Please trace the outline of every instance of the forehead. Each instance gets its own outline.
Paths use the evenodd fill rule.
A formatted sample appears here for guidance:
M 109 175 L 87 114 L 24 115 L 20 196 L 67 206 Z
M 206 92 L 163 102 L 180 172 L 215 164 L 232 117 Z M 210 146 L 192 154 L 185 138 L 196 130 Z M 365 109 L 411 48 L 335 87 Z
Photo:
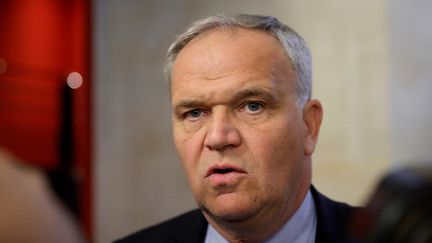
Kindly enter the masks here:
M 179 53 L 174 63 L 172 71 L 171 90 L 171 94 L 174 95 L 175 91 L 183 86 L 192 84 L 199 85 L 206 81 L 222 79 L 226 77 L 247 77 L 247 79 L 261 78 L 274 79 L 284 79 L 296 76 L 291 63 L 278 40 L 269 34 L 263 31 L 240 28 L 216 28 L 203 33 L 191 40 Z

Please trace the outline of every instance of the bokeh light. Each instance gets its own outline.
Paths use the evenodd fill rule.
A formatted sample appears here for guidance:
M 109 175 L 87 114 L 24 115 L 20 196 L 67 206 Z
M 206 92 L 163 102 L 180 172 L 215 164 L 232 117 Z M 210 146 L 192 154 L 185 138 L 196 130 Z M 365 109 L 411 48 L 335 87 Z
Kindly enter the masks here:
M 73 72 L 69 74 L 67 78 L 67 83 L 70 88 L 74 89 L 78 89 L 82 85 L 83 81 L 81 74 L 77 72 Z

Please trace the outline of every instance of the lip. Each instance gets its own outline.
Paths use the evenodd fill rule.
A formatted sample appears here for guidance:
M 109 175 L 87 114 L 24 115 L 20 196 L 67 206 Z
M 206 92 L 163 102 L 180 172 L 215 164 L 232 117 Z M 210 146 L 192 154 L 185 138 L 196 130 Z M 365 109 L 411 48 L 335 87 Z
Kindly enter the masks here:
M 211 185 L 216 186 L 221 186 L 232 185 L 234 184 L 247 174 L 247 172 L 241 168 L 237 166 L 226 164 L 222 164 L 224 165 L 215 165 L 210 167 L 207 171 L 205 178 L 209 181 Z
M 205 177 L 208 177 L 215 174 L 220 174 L 237 173 L 245 173 L 247 172 L 237 166 L 226 164 L 222 164 L 224 165 L 216 165 L 212 166 L 208 169 Z M 221 173 L 224 171 L 226 171 L 226 173 Z

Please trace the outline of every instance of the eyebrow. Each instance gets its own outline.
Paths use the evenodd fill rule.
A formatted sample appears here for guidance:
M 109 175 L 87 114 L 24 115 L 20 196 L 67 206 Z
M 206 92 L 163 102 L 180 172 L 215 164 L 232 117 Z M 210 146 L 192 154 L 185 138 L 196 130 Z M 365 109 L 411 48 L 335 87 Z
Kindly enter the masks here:
M 177 115 L 176 116 L 180 117 L 182 114 L 183 110 L 191 109 L 205 106 L 205 102 L 198 98 L 197 99 L 191 98 L 193 99 L 187 98 L 185 99 L 180 101 L 173 107 L 172 112 Z
M 254 97 L 262 97 L 270 101 L 276 101 L 277 99 L 276 94 L 274 91 L 274 90 L 258 87 L 251 87 L 249 88 L 248 88 L 241 90 L 234 95 L 232 99 L 234 101 L 242 100 L 247 98 Z
M 198 107 L 203 105 L 203 102 L 196 100 L 184 100 L 180 102 L 174 107 L 174 110 L 177 110 L 183 108 L 189 108 Z

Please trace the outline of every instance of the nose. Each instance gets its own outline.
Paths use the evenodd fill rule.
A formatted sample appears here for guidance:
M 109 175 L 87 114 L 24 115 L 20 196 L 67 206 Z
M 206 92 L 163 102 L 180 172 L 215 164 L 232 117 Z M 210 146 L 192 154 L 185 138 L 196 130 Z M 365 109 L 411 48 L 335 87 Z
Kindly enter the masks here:
M 230 148 L 236 147 L 240 145 L 241 141 L 241 137 L 239 132 L 237 128 L 234 123 L 230 119 L 230 118 L 226 112 L 221 111 L 219 112 L 213 112 L 212 117 L 208 126 L 207 133 L 204 142 L 205 147 L 211 150 L 215 150 L 220 151 Z

